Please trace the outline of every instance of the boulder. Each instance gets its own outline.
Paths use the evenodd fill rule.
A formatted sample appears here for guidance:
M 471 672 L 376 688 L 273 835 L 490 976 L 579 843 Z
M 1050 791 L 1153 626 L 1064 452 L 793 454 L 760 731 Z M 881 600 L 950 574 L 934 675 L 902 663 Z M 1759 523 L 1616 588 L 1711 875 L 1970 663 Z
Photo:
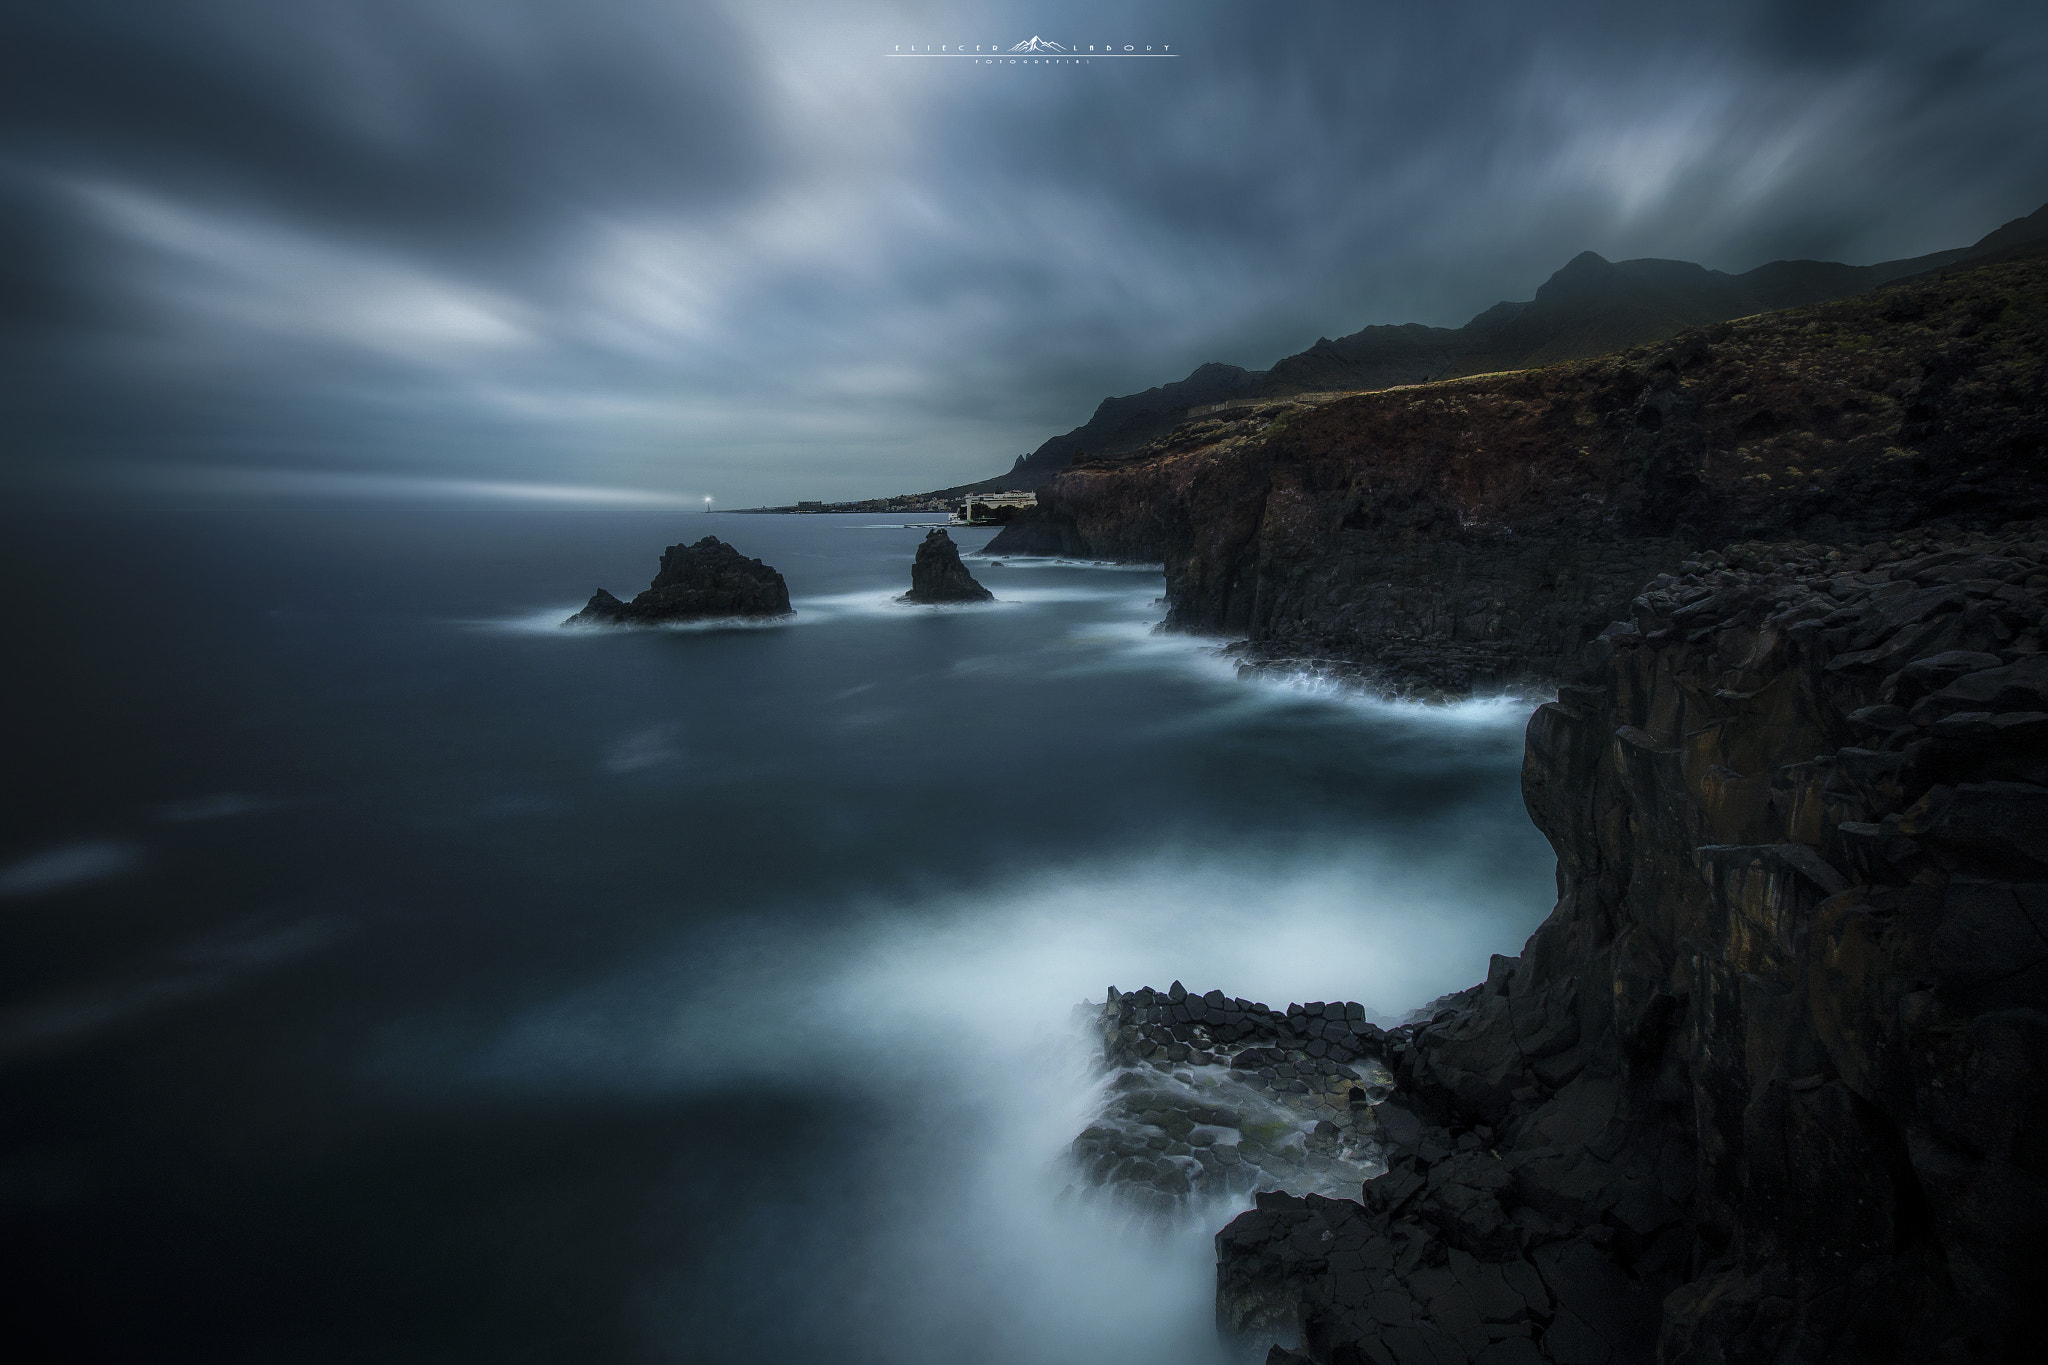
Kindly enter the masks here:
M 961 561 L 958 549 L 943 528 L 933 528 L 919 546 L 912 569 L 912 585 L 910 591 L 897 599 L 904 602 L 931 604 L 993 601 L 993 595 L 973 578 Z
M 707 536 L 692 545 L 672 545 L 663 552 L 658 571 L 649 588 L 627 603 L 601 588 L 582 610 L 563 621 L 563 625 L 653 625 L 710 619 L 775 617 L 791 614 L 788 590 L 781 574 L 758 559 L 750 558 L 714 537 Z

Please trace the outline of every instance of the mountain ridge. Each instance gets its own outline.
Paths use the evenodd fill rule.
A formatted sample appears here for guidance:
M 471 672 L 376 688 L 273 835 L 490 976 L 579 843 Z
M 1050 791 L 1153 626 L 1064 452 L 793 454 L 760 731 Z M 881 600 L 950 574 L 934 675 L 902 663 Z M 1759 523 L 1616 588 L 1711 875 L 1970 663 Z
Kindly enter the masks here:
M 1086 423 L 1043 442 L 1003 474 L 941 493 L 1039 487 L 1083 457 L 1111 460 L 1135 453 L 1202 407 L 1233 400 L 1279 398 L 1305 392 L 1372 389 L 1584 359 L 1666 339 L 1690 327 L 1858 295 L 1892 282 L 2048 240 L 2048 205 L 2008 222 L 1967 246 L 1863 266 L 1808 260 L 1777 260 L 1734 276 L 1690 262 L 1649 257 L 1613 262 L 1586 250 L 1551 275 L 1528 301 L 1501 301 L 1454 329 L 1417 324 L 1373 324 L 1336 339 L 1325 338 L 1259 372 L 1215 361 L 1198 366 L 1184 378 L 1131 394 L 1104 398 Z

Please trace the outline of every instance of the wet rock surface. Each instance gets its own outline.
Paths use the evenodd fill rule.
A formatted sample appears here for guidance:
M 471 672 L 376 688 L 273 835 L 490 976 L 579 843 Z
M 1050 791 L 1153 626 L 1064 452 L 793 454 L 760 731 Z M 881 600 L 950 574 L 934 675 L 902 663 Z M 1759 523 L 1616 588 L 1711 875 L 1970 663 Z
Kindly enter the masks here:
M 1219 1324 L 1259 1344 L 1301 1332 L 1301 1355 L 1320 1363 L 1997 1361 L 2033 1358 L 2035 1309 L 2048 1282 L 2048 654 L 2048 521 L 1979 536 L 1905 536 L 1853 548 L 1755 542 L 1679 561 L 1580 652 L 1577 677 L 1531 718 L 1523 776 L 1528 810 L 1559 853 L 1560 901 L 1518 958 L 1495 957 L 1486 980 L 1385 1039 L 1398 1086 L 1376 1110 L 1385 1169 L 1350 1198 L 1269 1192 L 1219 1234 Z
M 670 546 L 663 552 L 658 571 L 649 588 L 626 603 L 601 588 L 583 609 L 565 620 L 563 625 L 653 625 L 711 619 L 780 616 L 792 612 L 786 583 L 776 570 L 709 535 L 692 544 Z
M 1388 1094 L 1395 1078 L 1380 1059 L 1383 1034 L 1357 1003 L 1315 1002 L 1278 1009 L 1215 991 L 1192 995 L 1176 982 L 1167 990 L 1110 991 L 1106 1005 L 1089 1009 L 1089 1023 L 1099 1032 L 1105 1080 L 1101 1113 L 1073 1143 L 1071 1155 L 1085 1182 L 1138 1209 L 1167 1214 L 1211 1200 L 1261 1191 L 1344 1194 L 1383 1169 L 1375 1104 Z
M 898 599 L 903 602 L 932 604 L 986 602 L 994 600 L 993 594 L 974 579 L 962 562 L 957 547 L 945 530 L 936 528 L 929 532 L 919 546 L 912 568 L 912 588 Z

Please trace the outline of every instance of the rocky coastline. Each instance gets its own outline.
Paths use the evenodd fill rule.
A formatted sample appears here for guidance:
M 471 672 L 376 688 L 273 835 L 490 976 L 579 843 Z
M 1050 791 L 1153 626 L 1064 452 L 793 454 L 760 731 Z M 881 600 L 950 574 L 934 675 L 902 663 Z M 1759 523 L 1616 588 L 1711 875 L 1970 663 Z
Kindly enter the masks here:
M 1305 395 L 1208 414 L 1126 460 L 1062 473 L 986 551 L 1165 562 L 1170 627 L 1232 638 L 1243 669 L 1294 668 L 1410 697 L 1549 685 L 1527 731 L 1524 800 L 1558 854 L 1558 903 L 1522 951 L 1412 1025 L 1379 1033 L 1345 1011 L 1341 1061 L 1281 1014 L 1233 998 L 1114 994 L 1102 1013 L 1112 1118 L 1075 1149 L 1084 1174 L 1160 1207 L 1214 1191 L 1257 1199 L 1218 1235 L 1218 1327 L 1274 1360 L 1356 1365 L 2001 1361 L 2032 1358 L 2030 1311 L 2048 1284 L 2048 589 L 2048 263 L 2037 258 L 1717 326 L 1606 360 L 1366 394 Z M 1246 1159 L 1244 1118 L 1275 1100 L 1293 1117 Z M 1226 1077 L 1266 1084 L 1219 1104 Z
M 2048 513 L 2042 357 L 2048 350 L 2048 259 L 2037 255 L 1958 275 L 1890 286 L 1872 294 L 1697 328 L 1658 344 L 1595 360 L 1362 393 L 1322 393 L 1228 406 L 1191 419 L 1127 459 L 1079 465 L 1041 487 L 1038 503 L 992 540 L 984 555 L 1039 554 L 1165 564 L 1170 628 L 1244 641 L 1242 659 L 1256 669 L 1340 668 L 1386 694 L 1456 696 L 1554 684 L 1576 668 L 1581 650 L 1627 609 L 1642 585 L 1697 553 L 1744 541 L 1807 541 L 1848 548 L 1881 545 L 1917 527 L 1970 532 Z
M 1218 1234 L 1218 1327 L 1282 1360 L 1323 1364 L 2016 1360 L 2030 1351 L 2032 1305 L 2048 1284 L 2048 1128 L 2048 521 L 1989 535 L 1907 541 L 1878 556 L 1802 544 L 1749 544 L 1684 562 L 1599 638 L 1580 673 L 1531 719 L 1523 782 L 1529 813 L 1558 851 L 1560 900 L 1518 958 L 1495 957 L 1484 982 L 1437 1003 L 1426 1020 L 1384 1032 L 1341 1015 L 1342 1068 L 1388 1064 L 1391 1088 L 1334 1071 L 1327 1018 L 1208 998 L 1114 997 L 1112 1045 L 1167 1071 L 1205 1051 L 1232 1076 L 1323 1043 L 1310 1088 L 1343 1095 L 1352 1160 L 1377 1168 L 1353 1192 L 1309 1187 L 1308 1151 L 1251 1179 L 1257 1205 Z M 1095 1172 L 1120 1170 L 1084 1142 Z

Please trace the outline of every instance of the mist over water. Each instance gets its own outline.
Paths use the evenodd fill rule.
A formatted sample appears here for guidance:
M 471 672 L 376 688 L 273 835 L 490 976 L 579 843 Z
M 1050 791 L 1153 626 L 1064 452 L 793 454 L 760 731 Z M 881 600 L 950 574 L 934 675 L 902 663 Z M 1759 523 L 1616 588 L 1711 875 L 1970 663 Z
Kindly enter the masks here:
M 10 1222 L 5 1311 L 69 1359 L 1184 1362 L 1222 1359 L 1211 1328 L 1215 1210 L 1162 1234 L 1072 1192 L 1061 1152 L 1093 1111 L 1097 1080 L 1072 1008 L 1107 988 L 1183 982 L 1264 1000 L 1355 999 L 1392 1014 L 1483 976 L 1489 952 L 1515 952 L 1551 903 L 1551 856 L 1519 805 L 1522 706 L 1400 707 L 1282 681 L 1241 682 L 1209 642 L 1157 634 L 1159 575 L 1123 567 L 968 559 L 998 603 L 948 611 L 896 604 L 926 518 L 709 516 L 609 504 L 213 492 L 22 509 L 7 525 L 22 640 L 52 666 L 7 680 L 26 770 L 0 853 L 0 1081 L 13 1122 L 0 1149 L 0 1203 Z M 708 533 L 783 570 L 799 614 L 786 624 L 632 632 L 556 628 L 600 584 L 626 596 L 650 577 L 661 546 Z

